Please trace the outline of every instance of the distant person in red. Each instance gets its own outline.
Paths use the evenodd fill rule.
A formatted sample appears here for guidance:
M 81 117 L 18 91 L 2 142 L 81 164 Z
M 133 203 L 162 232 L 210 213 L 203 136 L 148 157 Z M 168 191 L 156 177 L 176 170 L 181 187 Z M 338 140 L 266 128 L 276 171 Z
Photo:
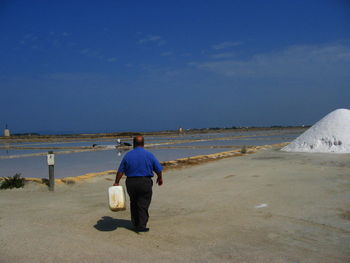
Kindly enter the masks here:
M 159 162 L 152 153 L 144 149 L 144 140 L 143 136 L 136 136 L 133 140 L 133 147 L 135 148 L 127 153 L 122 160 L 118 169 L 114 185 L 115 186 L 119 185 L 119 181 L 124 174 L 127 176 L 126 181 L 126 185 L 130 200 L 131 219 L 136 231 L 139 232 L 148 232 L 150 228 L 146 228 L 149 217 L 148 209 L 151 203 L 153 182 L 152 177 L 154 176 L 153 172 L 157 173 L 157 179 L 156 181 L 159 186 L 163 185 L 162 172 L 163 168 Z

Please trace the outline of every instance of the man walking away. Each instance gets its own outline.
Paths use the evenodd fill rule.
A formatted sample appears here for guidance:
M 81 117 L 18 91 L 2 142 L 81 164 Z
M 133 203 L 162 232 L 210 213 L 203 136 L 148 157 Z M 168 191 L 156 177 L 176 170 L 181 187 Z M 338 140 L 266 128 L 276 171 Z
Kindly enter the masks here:
M 130 199 L 131 220 L 137 232 L 148 232 L 150 228 L 146 228 L 149 217 L 148 209 L 151 203 L 153 182 L 152 179 L 154 171 L 157 175 L 157 183 L 160 187 L 163 184 L 162 173 L 163 168 L 159 162 L 152 153 L 144 149 L 144 140 L 143 136 L 136 136 L 133 140 L 133 147 L 135 148 L 127 153 L 122 160 L 118 169 L 114 185 L 115 186 L 119 185 L 119 181 L 124 174 L 127 176 L 126 183 L 127 191 L 129 195 Z

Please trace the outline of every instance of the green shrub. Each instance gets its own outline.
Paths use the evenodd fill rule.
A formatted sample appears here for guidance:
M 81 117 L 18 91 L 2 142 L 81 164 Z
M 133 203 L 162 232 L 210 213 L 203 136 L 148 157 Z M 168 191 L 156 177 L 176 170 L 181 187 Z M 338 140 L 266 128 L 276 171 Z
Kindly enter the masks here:
M 243 154 L 247 153 L 247 150 L 246 145 L 242 145 L 244 146 L 242 147 L 240 152 Z
M 4 177 L 0 186 L 0 189 L 5 189 L 20 188 L 24 187 L 25 179 L 23 178 L 21 178 L 21 174 L 19 173 L 18 175 L 17 173 L 12 177 Z

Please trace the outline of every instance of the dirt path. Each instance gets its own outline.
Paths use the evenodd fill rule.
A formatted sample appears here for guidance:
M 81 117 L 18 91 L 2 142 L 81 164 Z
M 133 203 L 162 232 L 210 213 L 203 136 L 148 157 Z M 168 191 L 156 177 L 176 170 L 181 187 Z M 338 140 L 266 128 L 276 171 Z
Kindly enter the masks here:
M 72 185 L 58 185 L 55 192 L 51 193 L 42 185 L 32 184 L 24 189 L 0 191 L 0 262 L 161 262 L 350 262 L 350 155 L 311 154 L 284 153 L 269 149 L 250 155 L 220 160 L 182 169 L 168 171 L 165 175 L 165 185 L 161 187 L 155 186 L 149 225 L 151 229 L 149 233 L 137 234 L 130 229 L 129 210 L 115 213 L 108 210 L 107 203 L 107 187 L 112 184 L 113 176 L 109 175 L 98 177 Z

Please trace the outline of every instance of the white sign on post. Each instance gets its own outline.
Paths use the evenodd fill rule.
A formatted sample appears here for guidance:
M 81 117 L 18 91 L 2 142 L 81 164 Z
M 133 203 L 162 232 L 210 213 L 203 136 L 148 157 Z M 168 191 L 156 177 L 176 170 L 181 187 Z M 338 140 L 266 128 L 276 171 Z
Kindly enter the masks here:
M 54 161 L 55 163 L 54 158 L 54 154 L 48 154 L 47 157 L 47 161 L 48 165 L 54 165 Z

